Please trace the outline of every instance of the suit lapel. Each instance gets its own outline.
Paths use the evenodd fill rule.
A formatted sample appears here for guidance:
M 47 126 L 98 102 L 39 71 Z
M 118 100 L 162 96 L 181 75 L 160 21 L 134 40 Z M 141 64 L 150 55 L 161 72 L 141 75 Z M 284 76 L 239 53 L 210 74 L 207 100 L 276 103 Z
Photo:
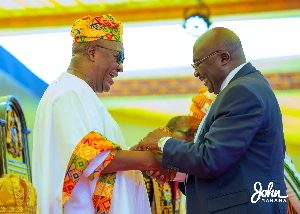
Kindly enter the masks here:
M 201 140 L 204 141 L 204 135 L 208 130 L 211 124 L 211 121 L 213 121 L 212 117 L 213 117 L 216 107 L 217 106 L 219 102 L 218 99 L 224 95 L 220 94 L 215 98 L 215 105 L 212 105 L 210 111 L 211 112 L 207 112 L 208 116 L 207 114 L 206 122 L 205 120 L 200 133 L 199 138 L 198 140 L 197 138 L 197 142 L 201 142 Z M 235 75 L 230 81 L 228 85 L 235 80 L 239 78 L 255 72 L 260 72 L 250 63 L 248 63 L 242 67 Z

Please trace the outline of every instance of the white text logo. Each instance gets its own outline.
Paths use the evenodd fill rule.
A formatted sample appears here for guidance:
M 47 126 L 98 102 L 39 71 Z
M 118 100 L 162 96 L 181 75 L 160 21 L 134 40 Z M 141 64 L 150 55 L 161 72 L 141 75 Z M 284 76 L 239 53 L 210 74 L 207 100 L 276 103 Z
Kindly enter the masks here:
M 287 196 L 280 196 L 280 190 L 273 190 L 273 182 L 270 182 L 267 190 L 262 190 L 262 186 L 260 182 L 256 182 L 254 185 L 254 189 L 256 192 L 252 195 L 251 200 L 252 203 L 256 203 L 260 198 L 261 197 L 270 197 L 274 198 L 276 197 L 280 198 L 279 200 L 275 199 L 274 202 L 276 201 L 281 202 L 286 202 L 285 198 L 289 197 Z M 273 199 L 267 199 L 266 202 L 273 202 Z M 257 184 L 259 187 L 259 189 L 257 189 Z M 257 196 L 256 200 L 255 201 L 255 196 Z M 264 201 L 265 201 L 265 199 L 261 199 Z

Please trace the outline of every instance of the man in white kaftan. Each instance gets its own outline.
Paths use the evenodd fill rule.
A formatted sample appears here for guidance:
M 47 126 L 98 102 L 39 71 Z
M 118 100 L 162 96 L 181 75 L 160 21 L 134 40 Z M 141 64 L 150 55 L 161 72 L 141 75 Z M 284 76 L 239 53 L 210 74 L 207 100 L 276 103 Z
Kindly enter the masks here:
M 43 213 L 61 213 L 62 205 L 62 188 L 64 176 L 68 162 L 77 143 L 87 134 L 91 131 L 100 133 L 110 140 L 120 145 L 123 149 L 127 149 L 121 130 L 115 121 L 107 111 L 99 99 L 89 86 L 82 80 L 71 74 L 65 72 L 53 82 L 52 82 L 44 94 L 37 111 L 34 127 L 34 144 L 33 165 L 34 183 L 42 188 L 37 188 L 39 199 L 39 206 Z M 150 213 L 149 203 L 143 180 L 140 171 L 132 171 L 117 171 L 116 178 L 113 192 L 119 194 L 113 194 L 111 204 L 110 213 L 126 213 L 130 214 L 139 213 Z M 92 171 L 101 164 L 109 152 L 107 151 L 97 156 L 86 170 L 74 189 L 70 200 L 65 204 L 65 213 L 80 214 L 87 213 L 94 213 L 93 205 L 91 200 L 98 177 L 91 181 L 87 178 L 89 174 L 88 171 Z
M 92 214 L 96 213 L 115 214 L 123 213 L 128 214 L 150 214 L 151 212 L 146 190 L 141 172 L 136 170 L 157 170 L 165 172 L 165 177 L 169 178 L 169 170 L 163 169 L 159 160 L 162 155 L 152 151 L 124 151 L 127 147 L 124 141 L 120 128 L 99 100 L 95 92 L 109 91 L 113 82 L 112 78 L 117 77 L 119 72 L 123 71 L 122 65 L 124 58 L 122 40 L 122 25 L 109 15 L 92 18 L 88 16 L 75 22 L 71 34 L 74 38 L 71 63 L 67 71 L 63 73 L 53 82 L 49 85 L 40 102 L 36 115 L 34 127 L 33 152 L 33 181 L 38 197 L 38 206 L 42 214 L 56 214 L 60 213 L 73 214 Z

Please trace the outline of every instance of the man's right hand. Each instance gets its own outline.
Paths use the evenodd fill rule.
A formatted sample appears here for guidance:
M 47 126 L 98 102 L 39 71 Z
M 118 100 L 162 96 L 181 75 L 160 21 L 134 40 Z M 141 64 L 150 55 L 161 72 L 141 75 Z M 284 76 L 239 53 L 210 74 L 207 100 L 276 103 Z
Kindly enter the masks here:
M 156 171 L 150 170 L 145 173 L 149 176 L 150 176 L 151 179 L 156 179 L 156 182 L 161 184 L 166 182 L 169 181 L 173 181 L 176 176 L 176 172 L 172 170 L 168 170 L 170 176 L 170 180 L 166 180 L 164 176 L 165 175 L 162 175 L 160 171 Z
M 171 182 L 174 178 L 176 174 L 176 173 L 174 174 L 172 170 L 169 170 L 162 167 L 162 156 L 163 154 L 159 152 L 150 149 L 147 151 L 151 151 L 154 157 L 153 160 L 154 169 L 156 170 L 152 170 L 150 171 L 157 172 L 160 174 L 157 176 L 152 176 L 152 177 L 150 175 L 148 176 L 155 178 L 158 180 L 155 180 L 159 183 L 164 183 L 171 180 Z

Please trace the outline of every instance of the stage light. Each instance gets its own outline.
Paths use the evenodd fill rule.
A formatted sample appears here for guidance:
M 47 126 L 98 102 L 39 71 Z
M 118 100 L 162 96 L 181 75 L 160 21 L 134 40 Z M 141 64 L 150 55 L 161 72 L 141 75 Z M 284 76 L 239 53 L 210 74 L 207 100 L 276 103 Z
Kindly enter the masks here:
M 194 7 L 190 7 L 185 9 L 184 12 L 184 18 L 185 20 L 183 26 L 186 31 L 190 34 L 194 36 L 198 37 L 208 30 L 211 24 L 209 21 L 209 9 L 203 2 L 199 1 L 198 0 L 198 4 Z

